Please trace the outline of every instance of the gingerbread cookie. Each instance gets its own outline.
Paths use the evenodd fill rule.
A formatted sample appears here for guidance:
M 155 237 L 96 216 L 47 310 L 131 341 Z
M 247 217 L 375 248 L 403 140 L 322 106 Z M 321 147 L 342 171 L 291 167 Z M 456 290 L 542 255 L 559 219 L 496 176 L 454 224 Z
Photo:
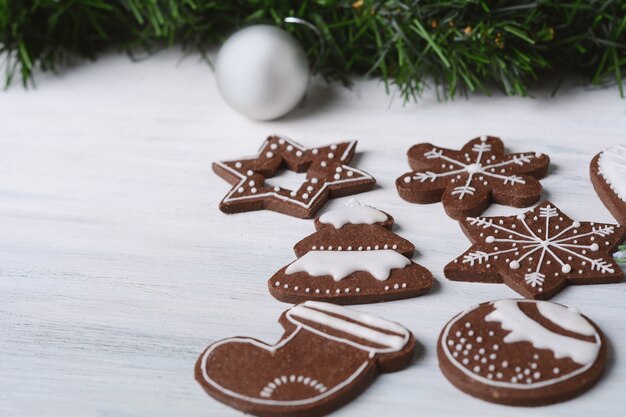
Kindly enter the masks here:
M 437 347 L 440 368 L 448 380 L 459 389 L 471 395 L 487 401 L 508 405 L 525 406 L 536 406 L 565 401 L 579 395 L 594 385 L 602 374 L 606 361 L 607 343 L 601 331 L 595 324 L 576 309 L 547 301 L 505 299 L 481 304 L 463 311 L 446 324 L 440 335 Z
M 295 303 L 307 300 L 316 300 L 344 304 L 369 303 L 413 297 L 423 294 L 431 288 L 433 281 L 432 274 L 426 269 L 410 260 L 414 252 L 414 245 L 389 230 L 393 224 L 393 218 L 382 211 L 351 200 L 347 207 L 325 213 L 315 221 L 317 232 L 305 238 L 294 246 L 298 259 L 280 270 L 268 280 L 269 292 L 280 301 Z
M 491 283 L 504 283 L 527 298 L 549 299 L 568 284 L 591 284 L 614 283 L 622 280 L 623 273 L 611 255 L 626 235 L 626 229 L 617 225 L 574 221 L 561 212 L 553 203 L 546 201 L 535 208 L 517 216 L 485 217 L 469 217 L 459 222 L 464 232 L 472 242 L 473 246 L 443 269 L 445 276 L 452 280 Z
M 621 225 L 626 225 L 626 145 L 615 145 L 601 152 L 594 157 L 590 166 L 590 175 L 592 183 L 601 200 L 608 209 Z
M 547 155 L 532 152 L 505 154 L 503 142 L 499 138 L 490 136 L 483 136 L 470 141 L 459 151 L 442 148 L 426 143 L 415 145 L 408 150 L 409 165 L 414 170 L 403 175 L 395 181 L 400 197 L 410 202 L 424 204 L 442 202 L 446 213 L 451 217 L 457 219 L 469 216 L 479 216 L 492 202 L 515 207 L 528 207 L 539 200 L 542 187 L 538 180 L 547 175 L 550 160 Z
M 301 218 L 311 218 L 328 199 L 368 191 L 374 187 L 375 179 L 365 172 L 347 165 L 354 155 L 357 141 L 344 142 L 316 148 L 308 149 L 289 139 L 278 136 L 270 136 L 263 144 L 257 155 L 240 159 L 213 163 L 213 170 L 233 186 L 218 206 L 225 213 L 237 213 L 247 211 L 266 209 Z M 306 179 L 296 191 L 276 186 L 266 185 L 265 180 L 275 175 L 281 167 L 297 172 L 306 172 Z
M 360 394 L 375 378 L 379 373 L 397 371 L 408 365 L 414 351 L 415 341 L 411 333 L 401 325 L 343 307 L 324 303 L 309 301 L 291 308 L 282 314 L 279 321 L 284 329 L 284 334 L 278 342 L 272 345 L 248 337 L 236 337 L 222 340 L 209 346 L 199 358 L 195 368 L 196 379 L 209 395 L 226 404 L 247 413 L 263 416 L 307 416 L 327 414 L 345 404 Z

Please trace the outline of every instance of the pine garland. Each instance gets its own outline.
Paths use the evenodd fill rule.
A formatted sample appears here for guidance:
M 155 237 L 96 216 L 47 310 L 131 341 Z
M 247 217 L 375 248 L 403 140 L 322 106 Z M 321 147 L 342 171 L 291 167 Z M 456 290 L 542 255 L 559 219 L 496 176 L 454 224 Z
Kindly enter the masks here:
M 293 33 L 306 48 L 311 63 L 319 63 L 315 69 L 329 79 L 346 81 L 349 74 L 364 74 L 382 77 L 388 85 L 396 85 L 405 99 L 417 98 L 428 83 L 433 83 L 441 97 L 445 99 L 475 91 L 488 92 L 495 87 L 510 95 L 526 96 L 534 81 L 549 73 L 563 77 L 572 73 L 581 75 L 594 85 L 615 81 L 623 97 L 623 74 L 626 69 L 626 0 L 489 1 L 485 0 L 357 1 L 323 0 L 312 1 L 262 0 L 0 0 L 0 50 L 5 62 L 5 85 L 10 85 L 19 76 L 24 86 L 33 85 L 35 70 L 57 71 L 82 59 L 94 59 L 102 52 L 112 49 L 124 51 L 132 58 L 175 44 L 204 53 L 241 26 L 257 23 L 275 24 Z M 325 38 L 326 48 L 321 57 L 317 36 L 306 28 L 283 23 L 288 15 L 305 19 L 319 28 Z

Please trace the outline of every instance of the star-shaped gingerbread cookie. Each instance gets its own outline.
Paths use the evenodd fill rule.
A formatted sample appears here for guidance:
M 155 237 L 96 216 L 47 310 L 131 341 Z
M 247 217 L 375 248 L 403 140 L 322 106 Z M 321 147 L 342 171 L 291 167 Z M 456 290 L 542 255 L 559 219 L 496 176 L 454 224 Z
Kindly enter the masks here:
M 343 142 L 321 147 L 308 149 L 290 139 L 279 136 L 269 136 L 262 145 L 257 155 L 234 160 L 213 163 L 213 171 L 233 185 L 219 205 L 220 210 L 226 213 L 237 213 L 247 211 L 266 209 L 301 218 L 311 218 L 329 198 L 340 197 L 370 190 L 375 186 L 375 179 L 365 172 L 347 165 L 354 155 L 357 141 Z M 285 168 L 295 172 L 306 172 L 306 179 L 296 191 L 276 186 L 266 185 L 265 180 L 275 175 L 280 168 Z
M 453 218 L 458 219 L 468 216 L 479 216 L 492 202 L 515 207 L 528 207 L 539 200 L 542 187 L 538 180 L 547 174 L 550 160 L 548 156 L 534 152 L 505 154 L 503 142 L 499 138 L 490 136 L 483 136 L 470 141 L 459 151 L 442 148 L 428 143 L 416 144 L 408 150 L 409 165 L 414 171 L 406 173 L 395 181 L 400 196 L 407 201 L 422 204 L 442 202 L 446 213 Z
M 490 283 L 505 283 L 514 290 L 527 298 L 540 299 L 549 299 L 568 284 L 591 284 L 614 283 L 622 280 L 623 272 L 610 255 L 626 237 L 626 228 L 611 224 L 574 221 L 561 212 L 553 203 L 546 201 L 533 209 L 517 216 L 485 217 L 469 217 L 460 221 L 461 228 L 474 245 L 444 268 L 444 275 L 451 280 Z

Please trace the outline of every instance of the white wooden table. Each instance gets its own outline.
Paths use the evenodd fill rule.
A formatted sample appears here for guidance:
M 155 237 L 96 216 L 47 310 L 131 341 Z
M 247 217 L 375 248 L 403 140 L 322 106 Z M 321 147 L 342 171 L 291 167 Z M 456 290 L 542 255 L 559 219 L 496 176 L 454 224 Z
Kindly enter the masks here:
M 430 95 L 418 103 L 403 106 L 400 98 L 390 101 L 379 82 L 358 82 L 352 90 L 315 83 L 304 106 L 282 120 L 266 123 L 248 121 L 229 109 L 219 97 L 211 70 L 194 57 L 182 61 L 175 49 L 138 64 L 113 55 L 53 77 L 40 75 L 35 92 L 14 88 L 0 95 L 0 415 L 25 417 L 236 416 L 240 414 L 208 397 L 193 379 L 194 361 L 205 346 L 226 336 L 244 335 L 272 342 L 282 334 L 276 318 L 289 306 L 273 299 L 266 290 L 266 279 L 293 258 L 292 245 L 313 231 L 312 222 L 269 212 L 256 212 L 227 216 L 216 208 L 229 186 L 210 171 L 211 161 L 251 154 L 269 133 L 282 133 L 308 146 L 352 138 L 360 140 L 355 165 L 373 174 L 380 185 L 357 199 L 391 213 L 397 221 L 396 232 L 415 243 L 418 252 L 414 260 L 429 268 L 439 281 L 432 293 L 419 298 L 355 308 L 400 322 L 412 330 L 423 347 L 422 355 L 405 371 L 381 376 L 362 396 L 337 412 L 336 416 L 527 416 L 528 410 L 494 405 L 471 398 L 452 387 L 438 370 L 434 345 L 440 329 L 453 314 L 472 303 L 517 295 L 505 286 L 450 282 L 443 277 L 442 267 L 469 246 L 467 239 L 439 205 L 412 205 L 397 197 L 393 180 L 408 168 L 404 154 L 411 144 L 425 140 L 453 148 L 480 134 L 503 136 L 510 150 L 547 152 L 554 162 L 550 176 L 543 180 L 544 194 L 569 214 L 583 220 L 612 221 L 610 215 L 597 198 L 588 179 L 588 164 L 594 153 L 611 144 L 626 141 L 626 103 L 614 88 L 593 91 L 578 87 L 563 90 L 555 99 L 540 91 L 535 99 L 478 96 L 442 104 Z M 579 307 L 602 327 L 611 341 L 611 361 L 599 386 L 574 401 L 541 409 L 542 415 L 607 417 L 626 414 L 626 284 L 569 287 L 554 300 Z M 516 213 L 514 209 L 493 205 L 486 215 Z M 346 199 L 332 200 L 325 209 L 342 206 Z

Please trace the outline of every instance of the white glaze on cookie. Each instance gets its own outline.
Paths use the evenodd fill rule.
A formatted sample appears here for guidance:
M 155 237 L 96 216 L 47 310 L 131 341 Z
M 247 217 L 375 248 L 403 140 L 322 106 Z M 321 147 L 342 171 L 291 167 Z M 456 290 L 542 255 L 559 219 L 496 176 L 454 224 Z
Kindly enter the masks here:
M 370 225 L 375 223 L 384 222 L 388 219 L 386 214 L 375 208 L 358 203 L 355 199 L 351 199 L 345 207 L 330 211 L 322 215 L 319 219 L 320 223 L 331 224 L 337 229 L 346 224 L 366 224 Z
M 485 320 L 499 322 L 504 330 L 511 331 L 504 339 L 505 343 L 530 342 L 537 349 L 550 349 L 557 359 L 567 357 L 582 365 L 592 364 L 597 357 L 599 350 L 599 344 L 586 341 L 552 332 L 525 314 L 519 307 L 517 300 L 500 300 L 493 303 L 495 310 L 484 318 Z M 543 301 L 536 301 L 539 311 L 543 314 L 542 309 L 549 312 L 549 319 L 556 325 L 579 334 L 597 336 L 595 329 L 577 312 L 560 305 Z M 538 307 L 548 303 L 550 307 Z
M 615 145 L 603 151 L 598 159 L 599 172 L 609 186 L 622 201 L 626 202 L 626 145 Z
M 392 269 L 403 268 L 410 265 L 410 260 L 394 250 L 384 249 L 383 250 L 365 251 L 310 251 L 295 261 L 286 268 L 286 274 L 291 274 L 299 272 L 305 272 L 312 276 L 318 276 L 331 275 L 335 281 L 339 281 L 351 274 L 358 271 L 362 271 L 367 272 L 379 281 L 383 281 L 389 278 Z

